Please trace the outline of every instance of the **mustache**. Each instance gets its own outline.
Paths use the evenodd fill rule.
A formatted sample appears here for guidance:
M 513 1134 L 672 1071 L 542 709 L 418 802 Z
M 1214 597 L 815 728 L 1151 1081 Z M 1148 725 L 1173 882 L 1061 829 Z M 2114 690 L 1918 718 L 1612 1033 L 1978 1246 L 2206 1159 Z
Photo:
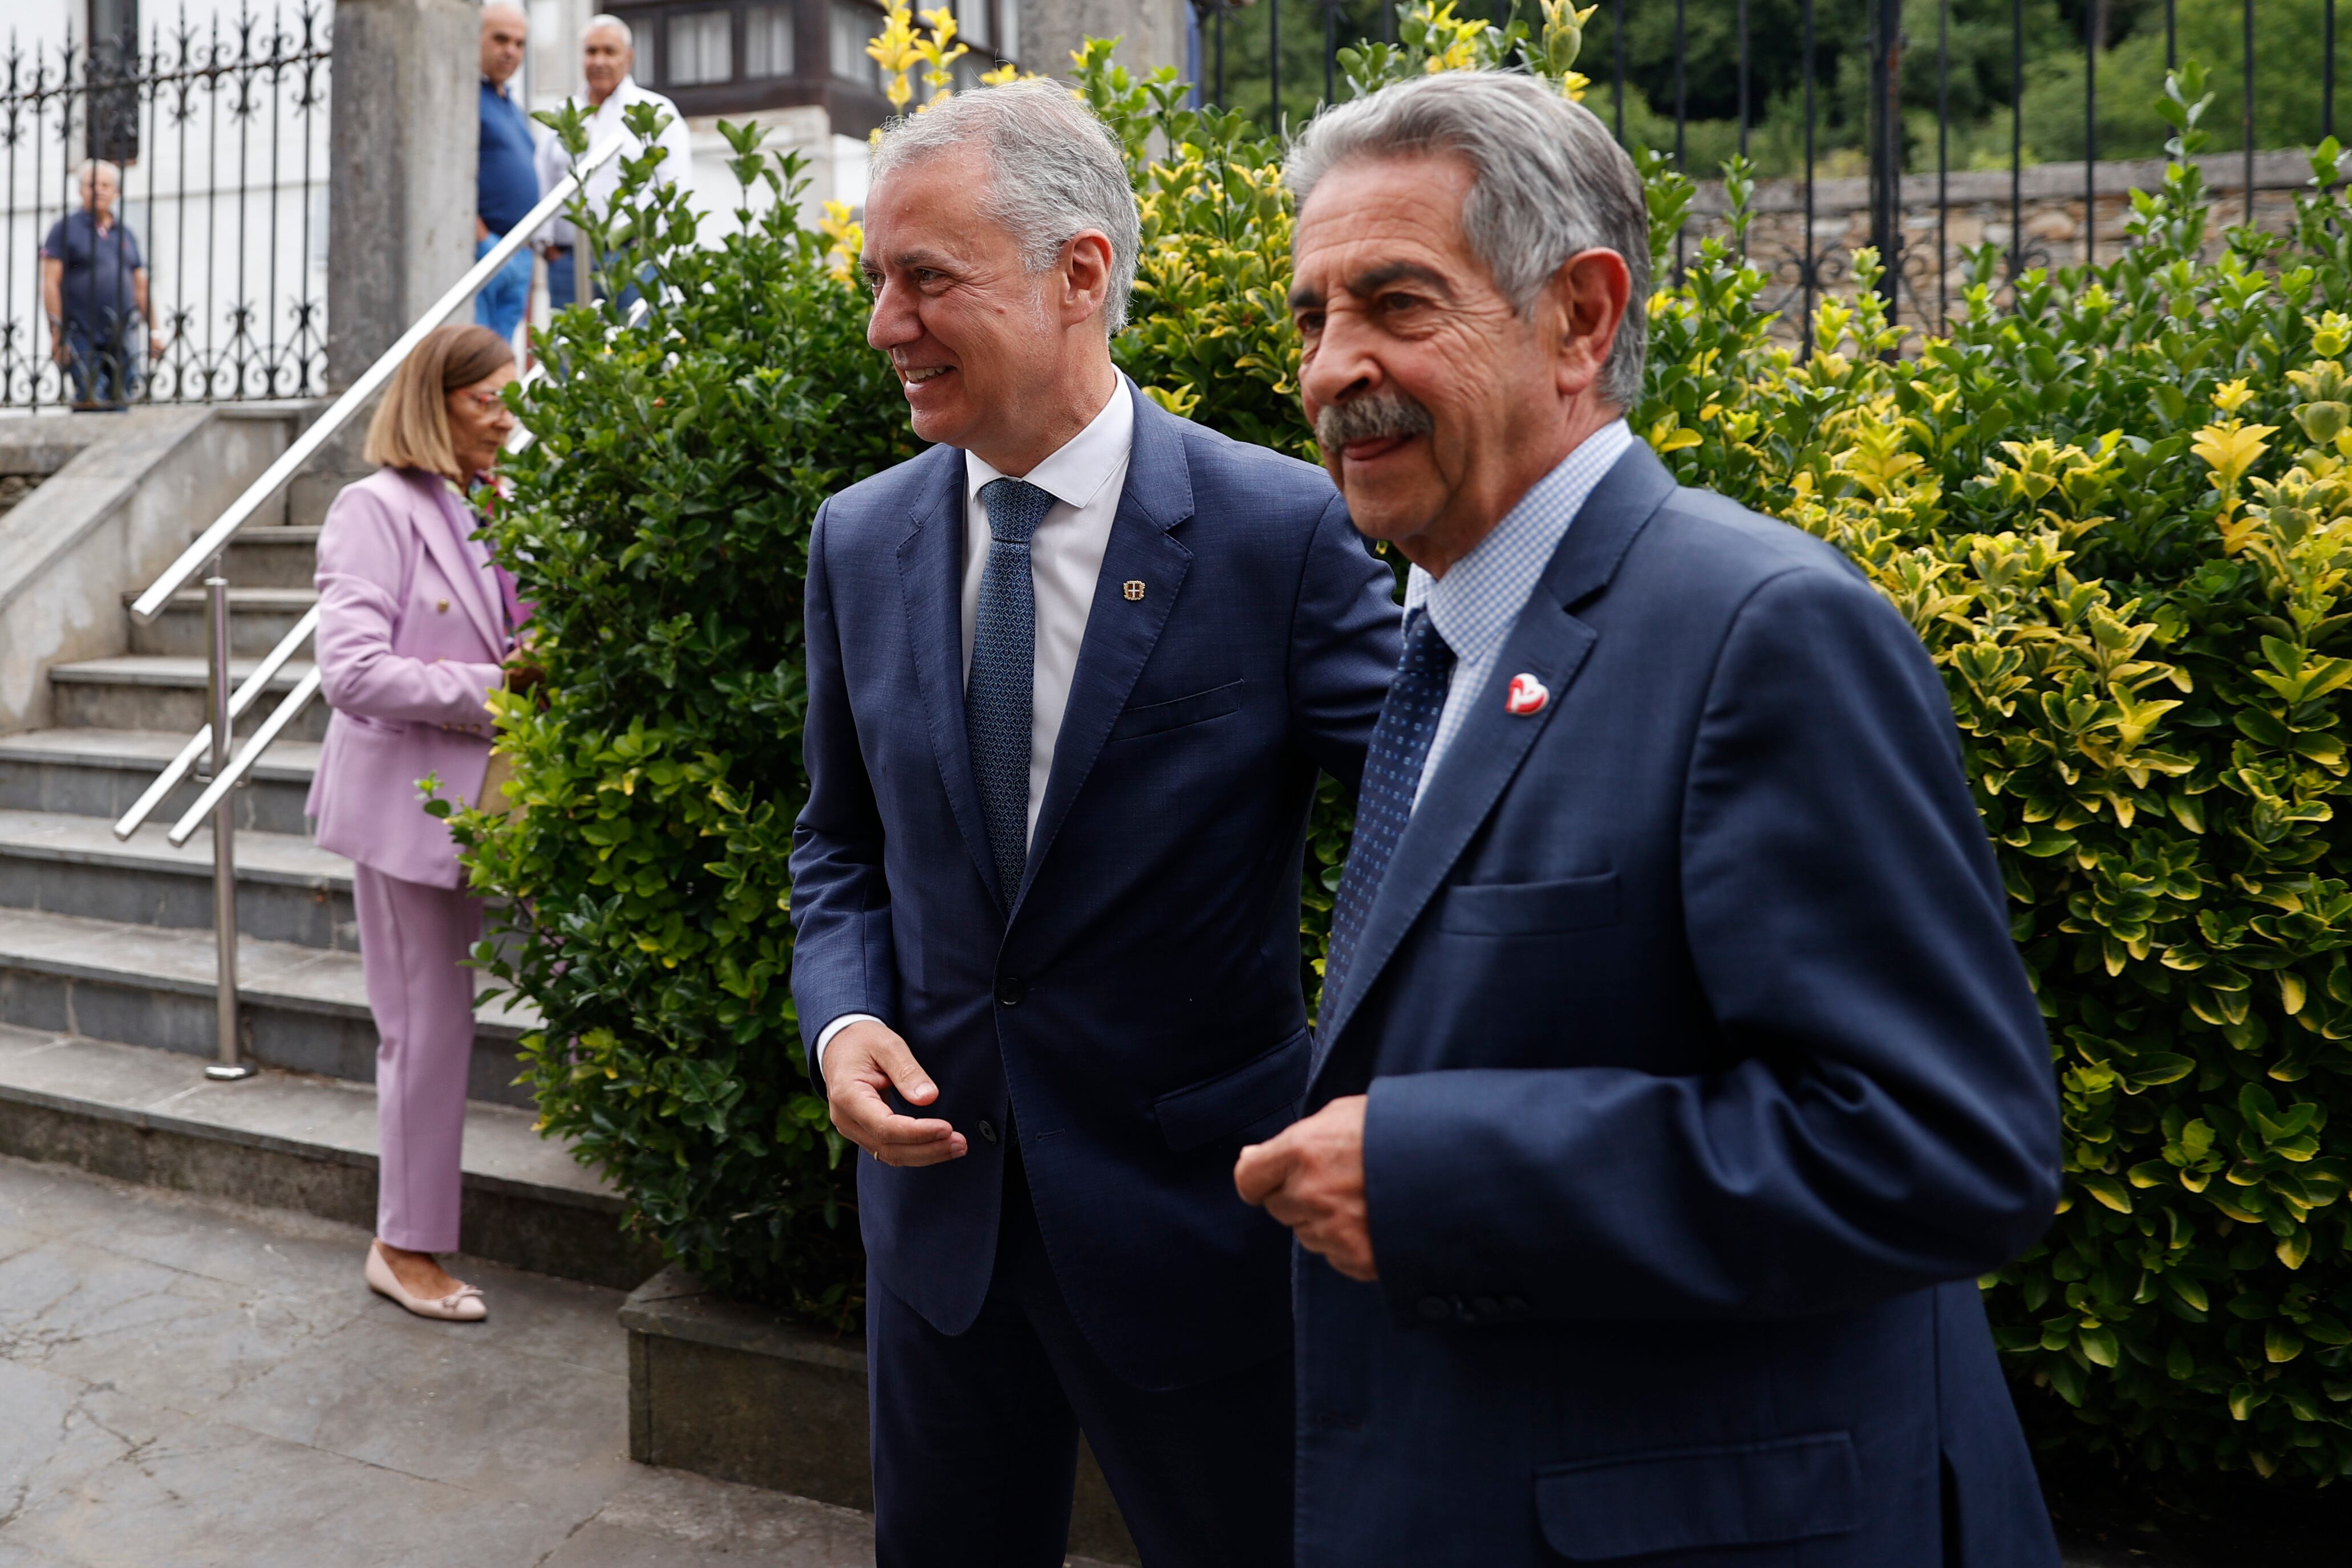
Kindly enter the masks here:
M 1318 444 L 1329 452 L 1356 442 L 1426 434 L 1433 429 L 1433 417 L 1423 404 L 1399 391 L 1390 390 L 1362 394 L 1320 409 L 1314 423 Z

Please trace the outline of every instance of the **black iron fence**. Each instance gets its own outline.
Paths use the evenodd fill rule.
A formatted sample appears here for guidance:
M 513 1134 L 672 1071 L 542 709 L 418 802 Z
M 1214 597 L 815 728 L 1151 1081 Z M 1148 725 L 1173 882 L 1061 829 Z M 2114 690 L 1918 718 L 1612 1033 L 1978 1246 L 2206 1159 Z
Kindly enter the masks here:
M 324 390 L 329 33 L 321 9 L 302 7 L 177 22 L 110 38 L 8 45 L 0 70 L 0 409 L 305 397 Z
M 2205 121 L 2217 154 L 2206 171 L 2226 222 L 2280 221 L 2309 174 L 2306 160 L 2262 151 L 2307 147 L 2336 133 L 2337 0 L 1600 0 L 1587 26 L 1580 68 L 1593 79 L 1584 99 L 1627 144 L 1667 156 L 1696 179 L 1713 179 L 1732 154 L 1747 157 L 1761 177 L 1750 251 L 1775 271 L 1791 322 L 1809 322 L 1821 297 L 1851 286 L 1846 257 L 1853 246 L 1873 244 L 1891 263 L 1880 286 L 1905 322 L 1938 327 L 1966 286 L 1969 254 L 1991 245 L 2004 282 L 2031 268 L 2093 259 L 2120 245 L 2130 188 L 2157 183 L 2166 128 L 2153 109 L 2167 71 L 2187 58 L 2203 63 L 2218 101 Z M 1204 98 L 1274 123 L 1300 124 L 1335 89 L 1342 47 L 1398 38 L 1398 0 L 1199 0 L 1195 72 Z M 1456 0 L 1455 15 L 1541 24 L 1533 0 Z M 1692 224 L 1704 226 L 1722 204 L 1704 192 Z

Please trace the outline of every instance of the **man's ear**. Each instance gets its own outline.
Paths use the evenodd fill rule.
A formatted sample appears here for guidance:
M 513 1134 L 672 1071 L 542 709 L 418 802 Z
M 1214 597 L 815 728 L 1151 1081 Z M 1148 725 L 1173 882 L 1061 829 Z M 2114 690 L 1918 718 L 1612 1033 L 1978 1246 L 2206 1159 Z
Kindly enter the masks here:
M 1566 260 L 1546 285 L 1539 301 L 1546 330 L 1556 335 L 1555 373 L 1557 389 L 1565 397 L 1580 396 L 1600 379 L 1630 303 L 1631 273 L 1622 255 L 1611 249 L 1595 248 L 1579 252 Z
M 1075 325 L 1096 315 L 1108 304 L 1113 254 L 1108 238 L 1099 231 L 1086 230 L 1068 240 L 1061 270 L 1064 281 L 1062 313 L 1065 325 Z

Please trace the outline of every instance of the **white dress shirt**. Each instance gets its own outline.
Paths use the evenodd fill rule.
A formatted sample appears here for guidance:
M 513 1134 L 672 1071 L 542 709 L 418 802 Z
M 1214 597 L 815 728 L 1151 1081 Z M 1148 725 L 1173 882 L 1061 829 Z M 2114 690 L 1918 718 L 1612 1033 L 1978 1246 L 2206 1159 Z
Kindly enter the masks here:
M 1032 735 L 1028 826 L 1034 835 L 1132 449 L 1134 413 L 1130 383 L 1122 374 L 1106 405 L 1083 430 L 1022 477 L 1055 497 L 1030 544 L 1034 616 Z M 979 492 L 989 482 L 1006 476 L 970 451 L 965 452 L 965 541 L 961 617 L 964 675 L 969 681 L 980 594 L 992 536 Z M 824 1048 L 842 1029 L 873 1016 L 853 1012 L 829 1021 L 819 1033 L 814 1048 L 820 1067 Z
M 587 152 L 592 152 L 615 133 L 625 133 L 624 112 L 634 104 L 649 103 L 671 117 L 657 141 L 667 152 L 656 176 L 661 183 L 682 183 L 692 192 L 690 140 L 685 118 L 671 100 L 635 83 L 634 77 L 625 77 L 603 104 L 589 110 Z M 621 184 L 621 161 L 644 155 L 645 145 L 633 138 L 621 152 L 597 168 L 586 180 L 586 199 L 591 209 L 602 214 Z M 543 135 L 537 143 L 536 163 L 541 193 L 550 191 L 571 172 L 572 159 L 553 135 Z M 542 227 L 534 243 L 569 247 L 578 242 L 577 229 L 568 219 L 558 215 Z M 574 99 L 583 110 L 589 107 L 583 100 Z
M 1408 576 L 1404 612 L 1423 608 L 1456 658 L 1444 707 L 1423 764 L 1415 797 L 1416 806 L 1476 701 L 1482 700 L 1494 664 L 1570 527 L 1595 486 L 1629 448 L 1633 437 L 1622 418 L 1590 434 L 1531 488 L 1478 545 L 1437 579 L 1415 565 Z

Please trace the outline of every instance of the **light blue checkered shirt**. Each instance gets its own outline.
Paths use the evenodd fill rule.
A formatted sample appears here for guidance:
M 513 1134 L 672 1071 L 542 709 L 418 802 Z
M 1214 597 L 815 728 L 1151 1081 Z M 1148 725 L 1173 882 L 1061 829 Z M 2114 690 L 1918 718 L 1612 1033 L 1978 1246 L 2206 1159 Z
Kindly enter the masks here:
M 1423 607 L 1457 659 L 1445 702 L 1421 774 L 1416 806 L 1476 701 L 1503 699 L 1486 691 L 1496 659 L 1574 518 L 1599 481 L 1628 449 L 1633 438 L 1626 423 L 1619 419 L 1586 438 L 1533 486 L 1476 547 L 1437 580 L 1416 566 L 1410 570 L 1404 611 Z

